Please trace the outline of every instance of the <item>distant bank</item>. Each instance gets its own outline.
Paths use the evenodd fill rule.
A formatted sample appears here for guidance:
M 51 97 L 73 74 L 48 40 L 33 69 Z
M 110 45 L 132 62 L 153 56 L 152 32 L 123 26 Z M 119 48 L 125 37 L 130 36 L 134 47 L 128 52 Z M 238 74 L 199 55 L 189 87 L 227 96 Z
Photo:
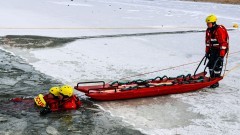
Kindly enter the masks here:
M 187 0 L 189 1 L 202 2 L 212 2 L 217 3 L 230 4 L 240 4 L 240 0 Z

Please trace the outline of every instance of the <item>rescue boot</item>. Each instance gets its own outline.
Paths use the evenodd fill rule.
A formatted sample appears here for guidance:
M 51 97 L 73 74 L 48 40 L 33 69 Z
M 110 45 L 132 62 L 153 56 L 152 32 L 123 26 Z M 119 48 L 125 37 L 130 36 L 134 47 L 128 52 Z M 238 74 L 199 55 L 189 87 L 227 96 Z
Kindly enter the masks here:
M 215 88 L 219 87 L 219 83 L 218 82 L 210 86 L 210 88 Z

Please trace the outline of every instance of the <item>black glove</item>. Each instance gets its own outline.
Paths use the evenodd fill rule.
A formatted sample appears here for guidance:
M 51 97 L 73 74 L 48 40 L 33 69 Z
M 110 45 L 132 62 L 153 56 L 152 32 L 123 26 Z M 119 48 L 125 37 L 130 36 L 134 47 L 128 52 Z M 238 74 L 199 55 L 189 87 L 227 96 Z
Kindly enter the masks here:
M 209 53 L 206 53 L 205 56 L 208 60 L 210 57 Z
M 51 109 L 48 107 L 43 108 L 40 112 L 40 115 L 47 115 L 45 114 L 51 113 Z

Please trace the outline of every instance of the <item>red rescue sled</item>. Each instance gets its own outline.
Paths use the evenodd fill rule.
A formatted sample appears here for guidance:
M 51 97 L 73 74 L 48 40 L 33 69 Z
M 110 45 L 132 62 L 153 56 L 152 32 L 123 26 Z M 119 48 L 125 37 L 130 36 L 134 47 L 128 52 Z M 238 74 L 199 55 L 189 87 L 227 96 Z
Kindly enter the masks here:
M 176 77 L 177 78 L 169 78 L 165 76 L 163 77 L 157 77 L 153 79 L 145 80 L 137 80 L 130 82 L 123 83 L 119 82 L 114 82 L 110 84 L 105 84 L 105 82 L 103 81 L 89 82 L 81 82 L 77 84 L 74 88 L 79 91 L 83 92 L 89 97 L 95 100 L 107 101 L 114 100 L 130 99 L 137 98 L 155 96 L 171 94 L 175 94 L 189 92 L 196 91 L 203 88 L 208 87 L 216 83 L 222 79 L 224 78 L 222 77 L 211 78 L 206 76 L 206 72 L 203 72 L 192 76 L 190 75 L 184 76 L 184 75 Z M 86 86 L 86 84 L 95 84 L 93 83 L 97 84 L 101 83 L 101 85 L 90 85 Z

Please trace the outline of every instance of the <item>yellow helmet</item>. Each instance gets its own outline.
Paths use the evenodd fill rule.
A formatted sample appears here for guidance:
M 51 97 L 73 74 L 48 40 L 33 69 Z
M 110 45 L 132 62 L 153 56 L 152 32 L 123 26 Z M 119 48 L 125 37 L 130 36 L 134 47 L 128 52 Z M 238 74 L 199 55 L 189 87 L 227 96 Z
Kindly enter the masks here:
M 206 22 L 207 23 L 212 23 L 217 21 L 217 17 L 213 14 L 212 14 L 208 16 L 207 15 Z
M 49 92 L 55 96 L 59 96 L 60 95 L 59 91 L 60 93 L 60 88 L 58 87 L 54 87 L 50 88 Z
M 65 85 L 61 87 L 60 90 L 60 94 L 70 97 L 73 95 L 73 88 L 72 87 L 68 85 Z

